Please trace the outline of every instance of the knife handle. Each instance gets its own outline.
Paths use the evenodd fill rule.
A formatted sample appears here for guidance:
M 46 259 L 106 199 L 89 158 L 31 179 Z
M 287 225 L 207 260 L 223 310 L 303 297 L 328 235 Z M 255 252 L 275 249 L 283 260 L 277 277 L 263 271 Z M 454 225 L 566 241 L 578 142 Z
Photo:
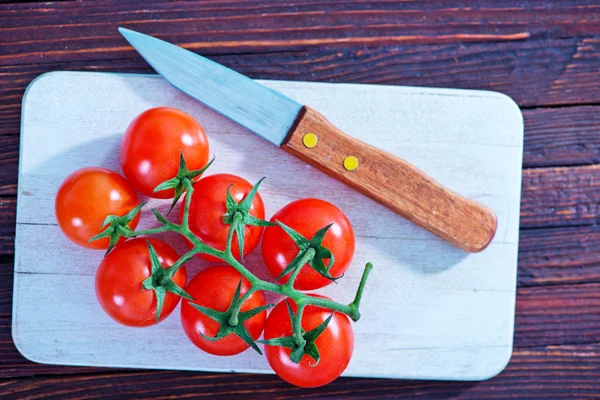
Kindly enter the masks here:
M 431 232 L 455 246 L 469 252 L 478 252 L 486 248 L 494 236 L 497 226 L 497 219 L 493 211 L 483 205 L 455 193 L 444 187 L 412 165 L 396 156 L 369 145 L 347 135 L 333 125 L 321 113 L 304 106 L 282 147 L 285 151 L 296 156 L 315 167 L 394 211 L 407 219 Z

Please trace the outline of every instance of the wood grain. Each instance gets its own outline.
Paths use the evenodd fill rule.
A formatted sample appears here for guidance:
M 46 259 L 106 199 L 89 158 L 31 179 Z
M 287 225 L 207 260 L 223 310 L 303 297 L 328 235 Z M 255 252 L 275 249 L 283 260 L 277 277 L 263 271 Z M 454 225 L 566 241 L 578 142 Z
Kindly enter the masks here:
M 358 398 L 371 399 L 394 398 L 422 398 L 426 399 L 459 398 L 495 399 L 555 399 L 596 398 L 600 388 L 600 369 L 597 362 L 600 352 L 598 345 L 580 346 L 554 346 L 515 350 L 511 363 L 504 372 L 492 380 L 476 383 L 357 379 L 339 379 L 324 387 L 315 389 L 303 389 L 293 387 L 274 376 L 266 375 L 197 373 L 166 371 L 149 371 L 107 372 L 69 376 L 3 380 L 1 389 L 5 395 L 17 398 L 28 398 L 57 397 L 65 399 L 83 398 L 89 399 L 144 398 L 162 399 L 173 398 L 231 398 L 235 396 L 250 396 L 254 398 L 282 399 L 317 398 Z
M 546 169 L 530 169 L 523 172 L 521 207 L 521 228 L 534 228 L 558 226 L 595 225 L 600 216 L 600 164 L 581 167 L 566 167 Z
M 16 198 L 8 198 L 0 197 L 0 255 L 10 254 L 14 254 L 14 238 L 15 232 L 16 210 Z
M 496 215 L 489 208 L 457 194 L 444 187 L 409 163 L 396 156 L 362 142 L 349 136 L 337 128 L 320 113 L 309 107 L 304 107 L 294 127 L 281 147 L 287 152 L 296 156 L 320 170 L 339 180 L 459 248 L 469 252 L 479 252 L 487 247 L 496 233 L 497 223 Z M 312 149 L 304 145 L 303 138 L 310 133 L 317 136 L 318 142 Z M 358 167 L 351 171 L 344 167 L 345 158 L 349 156 L 355 157 L 358 161 Z
M 530 286 L 564 284 L 568 283 L 575 284 L 600 282 L 600 227 L 596 226 L 587 226 L 560 228 L 529 229 L 520 231 L 518 286 Z
M 600 107 L 594 106 L 577 106 L 573 107 L 549 108 L 540 108 L 523 110 L 523 114 L 525 127 L 523 164 L 525 168 L 538 167 L 570 166 L 596 164 L 600 163 Z
M 0 196 L 14 195 L 16 192 L 18 168 L 19 137 L 17 136 L 0 135 Z
M 595 77 L 595 62 L 600 56 L 600 39 L 583 38 L 581 39 L 531 40 L 520 42 L 507 42 L 363 47 L 347 47 L 339 49 L 320 49 L 301 51 L 278 51 L 262 54 L 215 55 L 208 57 L 253 78 L 292 80 L 365 83 L 482 89 L 499 91 L 509 95 L 521 106 L 594 103 L 600 103 L 600 82 Z M 20 98 L 27 84 L 41 73 L 53 70 L 88 70 L 134 72 L 153 72 L 139 56 L 131 50 L 120 59 L 115 59 L 114 55 L 98 59 L 85 54 L 70 57 L 55 57 L 56 63 L 45 63 L 52 58 L 48 55 L 34 64 L 0 66 L 0 89 L 5 95 L 0 100 L 0 116 L 9 125 L 0 127 L 0 133 L 7 130 L 18 133 Z
M 96 57 L 130 51 L 119 38 L 113 27 L 120 25 L 150 34 L 163 34 L 166 40 L 217 53 L 233 48 L 237 51 L 252 52 L 299 49 L 331 46 L 344 47 L 352 45 L 458 42 L 522 39 L 529 37 L 567 37 L 600 32 L 600 21 L 593 15 L 599 6 L 588 0 L 577 6 L 566 3 L 554 5 L 546 0 L 534 12 L 515 0 L 505 2 L 501 5 L 488 0 L 475 7 L 466 7 L 464 3 L 456 0 L 439 4 L 419 1 L 397 2 L 376 2 L 367 7 L 363 1 L 302 1 L 288 5 L 271 2 L 260 4 L 237 1 L 181 2 L 170 4 L 149 2 L 142 11 L 134 3 L 111 0 L 102 5 L 94 2 L 35 4 L 31 6 L 10 5 L 0 12 L 0 23 L 10 34 L 4 43 L 6 56 L 0 58 L 22 62 L 41 62 L 41 54 L 29 50 L 37 44 L 44 44 L 46 52 L 44 60 L 68 57 L 73 54 L 85 54 Z M 44 41 L 54 25 L 63 27 L 54 41 Z M 194 21 L 189 26 L 181 21 Z M 533 12 L 537 18 L 531 22 Z
M 31 62 L 63 60 L 74 54 L 85 54 L 90 60 L 130 51 L 120 39 L 114 28 L 120 25 L 147 33 L 164 35 L 166 40 L 217 53 L 230 50 L 252 52 L 330 47 L 364 46 L 373 44 L 438 43 L 446 42 L 493 41 L 529 38 L 562 38 L 600 33 L 599 5 L 592 0 L 582 0 L 576 4 L 566 1 L 553 2 L 549 0 L 537 2 L 535 7 L 513 0 L 500 3 L 488 0 L 472 4 L 457 0 L 440 3 L 421 1 L 388 2 L 340 1 L 323 2 L 314 0 L 300 1 L 289 4 L 274 2 L 257 3 L 237 1 L 148 2 L 142 11 L 134 2 L 112 0 L 100 4 L 90 1 L 47 3 L 42 2 L 31 5 L 11 5 L 0 8 L 0 26 L 5 27 L 6 37 L 2 41 L 5 50 L 3 59 L 20 62 Z M 41 44 L 46 52 L 42 60 L 42 52 L 30 50 L 39 48 Z M 57 38 L 52 41 L 45 40 L 50 32 Z M 52 30 L 56 25 L 63 28 L 59 32 Z
M 600 289 L 600 283 L 591 283 L 576 285 L 561 285 L 542 287 L 534 287 L 518 288 L 517 296 L 514 347 L 532 347 L 542 345 L 600 343 L 600 340 Z

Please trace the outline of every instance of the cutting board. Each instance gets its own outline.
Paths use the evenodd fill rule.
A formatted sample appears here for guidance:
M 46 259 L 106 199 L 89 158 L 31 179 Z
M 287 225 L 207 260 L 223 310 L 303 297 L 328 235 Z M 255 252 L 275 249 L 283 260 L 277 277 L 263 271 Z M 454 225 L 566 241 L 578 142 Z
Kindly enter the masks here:
M 498 217 L 498 232 L 486 251 L 471 255 L 455 248 L 263 140 L 178 91 L 157 76 L 75 72 L 56 72 L 42 75 L 29 85 L 23 100 L 15 256 L 13 339 L 21 354 L 33 361 L 52 364 L 218 371 L 271 372 L 266 359 L 251 351 L 233 357 L 215 357 L 197 350 L 182 332 L 178 309 L 161 325 L 139 330 L 120 326 L 103 313 L 94 295 L 94 275 L 103 253 L 79 248 L 62 236 L 54 217 L 54 198 L 61 181 L 77 168 L 100 165 L 120 172 L 118 157 L 120 139 L 133 117 L 154 106 L 174 106 L 194 116 L 205 128 L 216 160 L 209 173 L 230 172 L 253 182 L 266 175 L 261 191 L 268 217 L 291 200 L 315 195 L 341 207 L 354 226 L 357 242 L 353 264 L 340 282 L 319 292 L 338 300 L 349 303 L 356 289 L 365 263 L 370 260 L 374 265 L 361 306 L 362 319 L 354 325 L 355 351 L 345 376 L 467 380 L 483 380 L 500 372 L 511 358 L 515 305 L 523 127 L 521 112 L 510 98 L 495 92 L 347 84 L 269 81 L 262 83 L 316 109 L 348 134 L 406 159 L 446 186 L 493 209 Z M 247 266 L 263 278 L 268 277 L 258 253 L 247 258 Z M 187 265 L 190 278 L 207 265 L 196 259 Z M 146 206 L 140 227 L 155 226 L 154 219 Z M 177 236 L 165 236 L 181 252 L 184 247 Z M 165 210 L 169 202 L 152 200 L 150 206 Z

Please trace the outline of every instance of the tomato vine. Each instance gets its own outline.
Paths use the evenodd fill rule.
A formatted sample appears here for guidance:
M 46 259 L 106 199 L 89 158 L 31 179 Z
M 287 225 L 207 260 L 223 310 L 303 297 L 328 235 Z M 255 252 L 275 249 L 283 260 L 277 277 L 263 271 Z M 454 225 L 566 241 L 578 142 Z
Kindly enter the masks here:
M 318 362 L 318 348 L 315 352 L 314 342 L 331 318 L 324 322 L 324 326 L 306 333 L 301 326 L 302 316 L 306 306 L 313 305 L 344 314 L 354 321 L 358 321 L 361 315 L 359 309 L 363 293 L 369 274 L 373 267 L 371 263 L 367 263 L 353 301 L 348 304 L 343 304 L 324 298 L 309 295 L 294 288 L 294 283 L 302 268 L 308 265 L 325 277 L 334 281 L 341 277 L 331 277 L 329 272 L 334 262 L 332 253 L 321 245 L 324 236 L 331 225 L 323 227 L 311 238 L 305 238 L 280 222 L 276 221 L 299 247 L 298 254 L 283 271 L 280 276 L 291 274 L 289 280 L 283 284 L 274 283 L 262 280 L 245 267 L 232 253 L 232 242 L 236 234 L 242 251 L 244 225 L 267 226 L 276 224 L 250 216 L 248 211 L 262 179 L 257 183 L 243 200 L 237 204 L 227 190 L 227 212 L 223 217 L 223 223 L 230 225 L 224 250 L 219 250 L 203 243 L 189 228 L 189 212 L 194 189 L 194 179 L 202 174 L 212 163 L 214 159 L 201 169 L 189 171 L 184 158 L 180 153 L 180 166 L 176 176 L 158 185 L 154 191 L 174 189 L 174 198 L 169 211 L 174 207 L 180 197 L 184 198 L 183 212 L 180 225 L 170 221 L 153 207 L 152 212 L 161 225 L 155 228 L 143 230 L 131 230 L 127 225 L 142 208 L 144 203 L 122 217 L 111 215 L 106 218 L 104 231 L 90 239 L 90 241 L 108 237 L 110 241 L 107 255 L 121 237 L 128 238 L 151 235 L 169 231 L 181 235 L 191 243 L 192 248 L 182 256 L 167 270 L 160 268 L 152 245 L 148 242 L 153 268 L 160 276 L 148 278 L 144 283 L 144 289 L 155 291 L 157 298 L 156 320 L 158 321 L 165 292 L 170 291 L 186 298 L 192 299 L 183 289 L 174 286 L 170 279 L 181 267 L 195 255 L 202 253 L 215 257 L 232 266 L 252 285 L 243 296 L 239 297 L 239 286 L 227 311 L 221 312 L 192 304 L 199 311 L 218 322 L 222 327 L 213 338 L 202 336 L 209 340 L 217 340 L 232 333 L 237 335 L 256 351 L 262 354 L 255 342 L 243 328 L 243 321 L 273 305 L 269 305 L 243 312 L 239 311 L 247 298 L 257 291 L 265 291 L 283 295 L 294 301 L 297 307 L 296 313 L 290 312 L 293 333 L 291 337 L 278 340 L 261 341 L 267 345 L 284 346 L 292 348 L 291 360 L 297 364 L 305 353 Z M 323 259 L 329 259 L 329 266 L 325 266 Z

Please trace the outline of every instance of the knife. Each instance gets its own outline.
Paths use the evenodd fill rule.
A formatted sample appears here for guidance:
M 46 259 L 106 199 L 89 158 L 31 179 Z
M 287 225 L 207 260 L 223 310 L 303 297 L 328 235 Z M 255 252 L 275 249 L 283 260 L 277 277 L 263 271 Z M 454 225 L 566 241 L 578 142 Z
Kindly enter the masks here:
M 147 62 L 167 81 L 178 89 L 297 157 L 367 196 L 459 248 L 469 252 L 480 252 L 491 242 L 497 227 L 497 218 L 489 208 L 449 190 L 409 163 L 396 156 L 358 140 L 342 132 L 317 111 L 299 103 L 236 72 L 197 54 L 156 38 L 123 28 L 118 28 L 120 32 Z

